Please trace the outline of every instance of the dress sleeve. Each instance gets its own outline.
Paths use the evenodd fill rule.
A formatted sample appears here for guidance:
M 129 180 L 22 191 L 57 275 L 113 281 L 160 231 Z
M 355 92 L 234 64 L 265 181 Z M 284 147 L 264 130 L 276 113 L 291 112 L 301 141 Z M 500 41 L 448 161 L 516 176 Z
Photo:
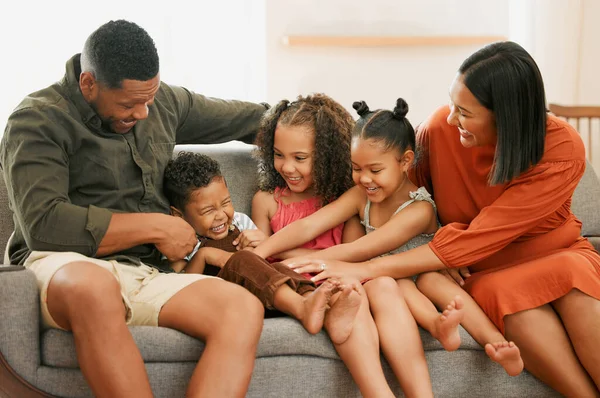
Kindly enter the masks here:
M 568 206 L 574 191 L 585 170 L 585 160 L 577 160 L 550 162 L 539 164 L 510 183 L 502 194 L 490 205 L 482 209 L 470 224 L 452 223 L 440 228 L 429 246 L 447 267 L 463 267 L 472 265 L 496 253 L 521 236 L 527 233 L 557 212 L 562 207 L 568 215 L 570 211 Z

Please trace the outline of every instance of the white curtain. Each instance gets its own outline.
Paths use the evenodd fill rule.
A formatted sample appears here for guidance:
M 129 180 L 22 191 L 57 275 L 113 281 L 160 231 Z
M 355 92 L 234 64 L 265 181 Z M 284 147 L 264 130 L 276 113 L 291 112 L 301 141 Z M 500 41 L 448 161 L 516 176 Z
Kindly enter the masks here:
M 536 60 L 540 68 L 545 82 L 547 98 L 549 102 L 567 105 L 600 105 L 600 80 L 598 73 L 600 66 L 600 1 L 596 0 L 510 0 L 510 38 L 524 46 Z

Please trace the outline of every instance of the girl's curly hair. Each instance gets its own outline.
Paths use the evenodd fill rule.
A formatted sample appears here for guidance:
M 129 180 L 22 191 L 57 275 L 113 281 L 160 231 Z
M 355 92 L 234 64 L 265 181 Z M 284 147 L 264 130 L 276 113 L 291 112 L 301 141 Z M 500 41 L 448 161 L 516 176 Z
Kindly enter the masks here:
M 350 152 L 352 130 L 354 126 L 354 120 L 347 110 L 327 95 L 316 93 L 304 97 L 299 95 L 293 103 L 284 99 L 268 111 L 262 119 L 256 142 L 257 148 L 255 155 L 259 161 L 259 188 L 264 191 L 273 192 L 276 187 L 286 187 L 286 182 L 277 171 L 274 166 L 274 141 L 275 131 L 278 125 L 309 127 L 315 134 L 315 139 L 312 169 L 315 193 L 325 204 L 336 199 L 353 185 Z

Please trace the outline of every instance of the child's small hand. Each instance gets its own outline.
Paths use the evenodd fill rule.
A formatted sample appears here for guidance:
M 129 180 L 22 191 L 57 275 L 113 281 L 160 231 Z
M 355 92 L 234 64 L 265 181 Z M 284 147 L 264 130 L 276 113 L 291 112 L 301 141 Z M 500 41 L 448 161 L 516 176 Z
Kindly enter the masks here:
M 170 262 L 170 266 L 173 270 L 173 271 L 178 273 L 180 272 L 187 266 L 188 262 L 185 260 L 177 260 L 179 261 Z
M 363 281 L 369 278 L 368 271 L 363 263 L 351 263 L 334 260 L 304 259 L 304 261 L 300 261 L 287 265 L 297 273 L 306 273 L 317 274 L 310 279 L 314 282 L 316 282 L 330 278 L 339 278 L 346 277 L 355 279 L 361 281 Z
M 302 264 L 314 259 L 309 255 L 305 255 L 307 256 L 298 256 L 289 258 L 281 261 L 283 264 L 293 269 L 292 264 Z
M 265 233 L 258 229 L 254 229 L 250 230 L 246 230 L 242 231 L 237 239 L 232 242 L 239 251 L 248 247 L 252 247 L 253 248 L 258 246 L 262 242 L 268 238 Z

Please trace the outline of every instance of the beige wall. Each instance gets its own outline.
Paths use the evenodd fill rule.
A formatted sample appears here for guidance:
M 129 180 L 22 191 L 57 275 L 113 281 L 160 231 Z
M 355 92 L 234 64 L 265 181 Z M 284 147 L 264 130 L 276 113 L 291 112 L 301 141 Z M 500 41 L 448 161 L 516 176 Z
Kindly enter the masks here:
M 460 63 L 481 45 L 459 46 L 362 48 L 332 47 L 287 47 L 280 40 L 286 35 L 502 35 L 521 44 L 535 57 L 544 78 L 548 102 L 565 104 L 600 104 L 600 0 L 412 0 L 373 0 L 368 2 L 352 0 L 266 0 L 266 94 L 269 102 L 317 91 L 328 93 L 350 110 L 353 100 L 365 99 L 372 108 L 393 106 L 397 96 L 404 97 L 410 105 L 409 119 L 416 125 L 437 107 L 448 102 L 447 90 Z M 594 165 L 600 172 L 600 124 L 593 150 Z M 581 129 L 582 136 L 586 138 L 588 129 Z
M 341 0 L 266 0 L 267 100 L 272 103 L 284 98 L 290 99 L 300 93 L 325 92 L 351 110 L 352 101 L 365 99 L 372 108 L 393 106 L 397 97 L 405 97 L 410 107 L 408 117 L 415 125 L 427 117 L 435 108 L 448 102 L 448 88 L 461 61 L 480 46 L 357 48 L 325 47 L 286 47 L 280 39 L 288 34 L 377 35 L 508 35 L 508 2 L 504 0 L 489 1 L 467 0 L 430 1 L 384 0 L 359 1 Z

